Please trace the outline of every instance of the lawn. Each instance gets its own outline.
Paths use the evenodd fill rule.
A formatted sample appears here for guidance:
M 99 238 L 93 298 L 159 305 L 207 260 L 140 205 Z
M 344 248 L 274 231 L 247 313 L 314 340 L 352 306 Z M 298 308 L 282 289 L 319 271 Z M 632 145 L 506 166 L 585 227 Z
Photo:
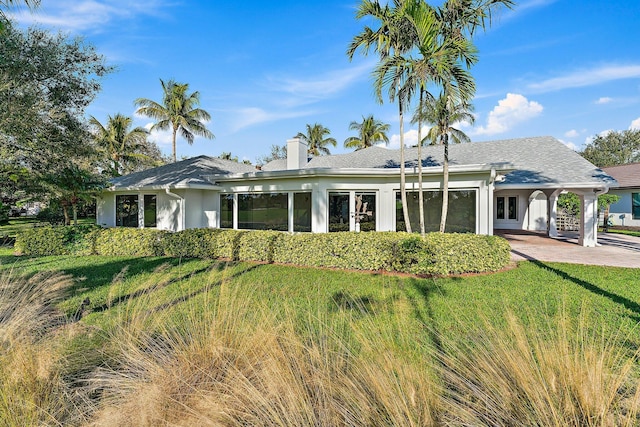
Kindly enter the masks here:
M 23 229 L 33 227 L 43 223 L 34 217 L 13 217 L 9 219 L 8 224 L 0 226 L 0 244 L 4 238 L 8 237 L 15 238 L 18 232 Z M 79 224 L 95 224 L 95 218 L 82 218 L 77 220 Z
M 432 403 L 434 386 L 427 373 L 452 364 L 447 355 L 452 354 L 459 365 L 483 366 L 477 359 L 470 363 L 462 357 L 489 355 L 482 363 L 506 363 L 518 347 L 518 330 L 533 347 L 528 358 L 538 350 L 536 330 L 549 339 L 564 330 L 566 321 L 572 325 L 562 335 L 561 347 L 576 345 L 579 356 L 568 358 L 574 361 L 589 356 L 588 345 L 595 344 L 599 355 L 614 351 L 613 370 L 623 358 L 633 361 L 631 371 L 638 370 L 634 353 L 640 346 L 640 279 L 635 269 L 521 261 L 517 267 L 495 274 L 429 279 L 400 275 L 343 271 L 264 264 L 220 262 L 190 259 L 74 256 L 31 258 L 13 256 L 10 248 L 0 249 L 0 274 L 16 277 L 51 271 L 63 272 L 72 278 L 57 306 L 71 319 L 75 319 L 63 341 L 56 337 L 61 362 L 58 366 L 60 378 L 73 384 L 84 378 L 101 378 L 109 384 L 99 392 L 112 396 L 92 415 L 115 425 L 128 425 L 124 418 L 153 412 L 158 418 L 149 423 L 195 423 L 219 419 L 198 405 L 213 398 L 211 383 L 224 383 L 228 394 L 220 402 L 235 402 L 229 418 L 246 420 L 268 417 L 276 424 L 317 423 L 327 425 L 337 422 L 333 416 L 356 402 L 340 400 L 340 410 L 332 413 L 331 396 L 347 382 L 355 399 L 362 390 L 362 402 L 348 411 L 378 414 L 383 418 L 369 418 L 361 425 L 402 424 L 428 425 L 440 403 Z M 274 415 L 275 407 L 256 404 L 261 399 L 287 398 L 282 388 L 296 390 L 310 401 L 278 402 L 285 414 Z M 477 425 L 490 425 L 494 421 L 478 418 L 468 419 L 466 410 L 450 417 Z M 147 389 L 149 383 L 166 390 L 161 398 Z M 228 352 L 234 353 L 221 367 L 213 362 Z M 485 348 L 497 336 L 508 345 Z M 243 378 L 227 379 L 225 372 L 232 368 Z M 395 413 L 393 407 L 402 400 L 407 412 Z M 414 393 L 424 404 L 404 402 Z M 248 381 L 252 387 L 238 392 L 235 388 Z M 327 385 L 311 391 L 308 382 Z M 137 390 L 134 400 L 122 390 Z M 73 422 L 61 415 L 68 423 L 82 425 L 87 419 Z M 550 352 L 556 356 L 567 351 L 555 348 Z M 437 352 L 438 366 L 428 363 Z M 567 408 L 567 404 L 558 396 L 558 407 Z M 525 378 L 537 377 L 535 373 L 519 373 Z M 300 415 L 300 405 L 313 409 Z M 536 356 L 537 363 L 545 363 L 546 357 Z M 535 396 L 524 393 L 525 399 L 535 401 Z M 569 369 L 565 359 L 559 372 Z M 518 361 L 512 365 L 519 368 L 526 362 Z M 454 390 L 471 383 L 467 379 Z M 349 381 L 339 376 L 348 371 Z M 554 405 L 541 400 L 541 407 Z M 607 366 L 607 360 L 592 365 Z M 271 391 L 271 382 L 281 388 Z M 496 372 L 509 369 L 501 365 Z

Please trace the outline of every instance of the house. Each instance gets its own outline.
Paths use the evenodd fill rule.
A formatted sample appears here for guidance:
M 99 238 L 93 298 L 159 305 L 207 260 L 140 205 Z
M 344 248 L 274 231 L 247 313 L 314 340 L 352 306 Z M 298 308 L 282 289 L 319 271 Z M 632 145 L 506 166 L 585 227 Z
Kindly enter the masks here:
M 202 156 L 117 178 L 98 198 L 97 209 L 98 224 L 108 226 L 153 227 L 175 231 L 203 227 L 248 229 L 269 229 L 293 232 L 380 231 L 405 230 L 400 199 L 400 152 L 375 146 L 351 153 L 307 158 L 307 146 L 297 139 L 287 141 L 287 158 L 266 164 L 261 170 L 236 162 Z M 597 196 L 607 191 L 615 180 L 552 137 L 535 137 L 477 143 L 450 145 L 449 211 L 446 231 L 492 234 L 497 229 L 539 230 L 556 237 L 556 203 L 561 191 L 572 191 L 580 196 L 582 207 L 580 244 L 594 247 L 597 242 Z M 422 162 L 424 179 L 425 221 L 428 231 L 437 231 L 440 222 L 443 150 L 442 146 L 428 146 L 423 149 Z M 405 149 L 409 214 L 413 230 L 418 230 L 418 177 L 417 148 Z
M 619 183 L 618 187 L 611 190 L 611 194 L 620 196 L 620 200 L 616 203 L 610 206 L 609 217 L 610 221 L 615 225 L 640 227 L 640 163 L 628 164 L 602 168 L 606 173 L 614 178 Z

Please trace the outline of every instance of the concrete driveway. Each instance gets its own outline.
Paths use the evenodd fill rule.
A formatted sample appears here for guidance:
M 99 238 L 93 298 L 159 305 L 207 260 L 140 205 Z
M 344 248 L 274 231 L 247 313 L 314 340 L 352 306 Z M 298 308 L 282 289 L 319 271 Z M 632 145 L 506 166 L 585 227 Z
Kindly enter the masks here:
M 562 262 L 582 264 L 640 268 L 640 238 L 620 234 L 598 233 L 598 246 L 593 248 L 578 246 L 578 232 L 562 232 L 558 238 L 550 238 L 541 233 L 511 230 L 496 230 L 495 234 L 506 238 L 511 246 L 511 257 L 513 261 L 530 260 L 535 260 L 551 262 Z

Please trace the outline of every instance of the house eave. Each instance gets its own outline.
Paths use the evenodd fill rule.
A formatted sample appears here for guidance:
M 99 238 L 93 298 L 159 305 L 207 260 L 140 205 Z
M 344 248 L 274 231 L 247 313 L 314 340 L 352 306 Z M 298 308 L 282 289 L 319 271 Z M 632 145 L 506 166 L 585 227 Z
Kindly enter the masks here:
M 213 183 L 222 182 L 245 181 L 281 179 L 307 177 L 311 176 L 318 177 L 339 177 L 343 176 L 358 177 L 366 177 L 370 178 L 395 176 L 400 174 L 400 168 L 305 168 L 307 169 L 264 171 L 260 171 L 248 173 L 221 175 L 207 175 L 203 177 Z M 457 165 L 451 165 L 448 171 L 452 174 L 467 174 L 496 171 L 500 173 L 507 173 L 514 169 L 505 163 L 495 164 Z M 436 166 L 434 167 L 424 167 L 422 172 L 424 176 L 441 175 L 443 172 L 443 166 Z M 418 172 L 418 167 L 406 168 L 406 174 L 410 176 L 417 176 Z

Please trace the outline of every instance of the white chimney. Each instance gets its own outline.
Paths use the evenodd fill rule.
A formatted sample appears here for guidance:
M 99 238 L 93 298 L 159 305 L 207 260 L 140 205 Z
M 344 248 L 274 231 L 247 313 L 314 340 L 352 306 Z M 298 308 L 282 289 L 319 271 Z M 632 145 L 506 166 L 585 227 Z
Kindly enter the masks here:
M 308 157 L 307 151 L 308 149 L 307 145 L 298 138 L 294 138 L 287 141 L 287 170 L 302 169 L 306 165 Z

